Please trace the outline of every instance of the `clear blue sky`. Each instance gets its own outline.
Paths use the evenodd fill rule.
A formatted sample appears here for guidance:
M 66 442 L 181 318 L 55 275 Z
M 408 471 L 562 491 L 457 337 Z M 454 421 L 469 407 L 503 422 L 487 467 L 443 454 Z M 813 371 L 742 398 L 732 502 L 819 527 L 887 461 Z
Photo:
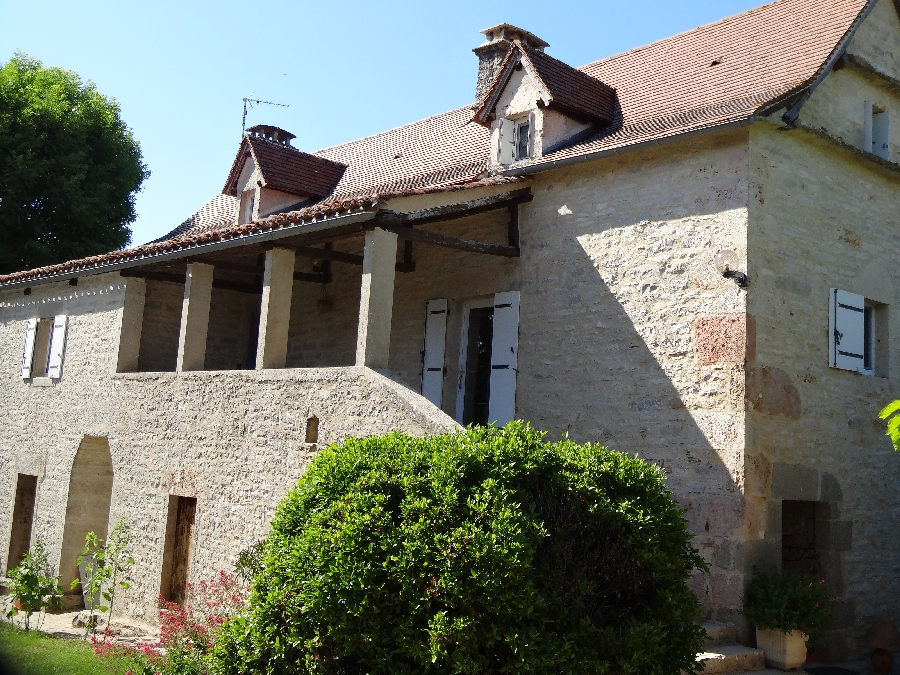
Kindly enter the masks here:
M 49 65 L 73 70 L 120 103 L 124 119 L 134 131 L 152 175 L 137 198 L 138 219 L 133 225 L 135 244 L 144 243 L 172 229 L 221 190 L 240 140 L 242 97 L 249 96 L 289 104 L 290 108 L 257 107 L 248 116 L 248 125 L 270 122 L 296 134 L 295 147 L 311 151 L 369 135 L 472 102 L 477 63 L 471 49 L 482 42 L 478 30 L 506 21 L 519 26 L 550 42 L 547 52 L 575 67 L 761 5 L 761 0 L 633 0 L 629 2 L 573 0 L 498 2 L 463 0 L 439 3 L 388 0 L 376 3 L 343 0 L 320 2 L 273 0 L 263 3 L 204 0 L 132 2 L 100 0 L 0 0 L 0 62 L 19 49 Z

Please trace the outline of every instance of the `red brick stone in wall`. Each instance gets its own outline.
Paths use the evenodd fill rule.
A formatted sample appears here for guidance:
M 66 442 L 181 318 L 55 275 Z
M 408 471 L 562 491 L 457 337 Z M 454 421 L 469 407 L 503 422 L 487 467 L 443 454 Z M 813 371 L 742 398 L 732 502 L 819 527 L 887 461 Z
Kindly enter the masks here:
M 755 344 L 752 318 L 744 314 L 737 315 L 713 316 L 701 317 L 695 320 L 694 331 L 695 346 L 694 346 L 697 362 L 702 365 L 709 365 L 717 363 L 741 363 L 752 360 Z M 750 335 L 748 341 L 748 326 Z

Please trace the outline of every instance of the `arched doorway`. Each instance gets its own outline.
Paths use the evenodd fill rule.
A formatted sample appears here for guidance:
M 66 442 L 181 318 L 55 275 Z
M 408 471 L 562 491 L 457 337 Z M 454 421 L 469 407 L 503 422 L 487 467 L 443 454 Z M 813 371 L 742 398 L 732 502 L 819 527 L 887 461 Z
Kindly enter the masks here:
M 110 449 L 106 437 L 84 437 L 78 449 L 71 469 L 60 563 L 60 579 L 64 592 L 63 604 L 67 608 L 77 608 L 83 605 L 80 584 L 74 591 L 69 589 L 71 582 L 79 577 L 77 558 L 81 553 L 87 533 L 93 531 L 99 538 L 106 540 L 112 493 L 113 471 Z

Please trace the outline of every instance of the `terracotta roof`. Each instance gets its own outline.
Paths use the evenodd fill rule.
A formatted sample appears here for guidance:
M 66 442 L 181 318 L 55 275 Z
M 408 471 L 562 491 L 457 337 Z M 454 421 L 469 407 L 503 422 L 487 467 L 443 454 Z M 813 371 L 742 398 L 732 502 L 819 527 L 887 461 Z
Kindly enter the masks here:
M 598 79 L 540 51 L 529 50 L 516 40 L 507 54 L 481 104 L 475 112 L 475 120 L 486 126 L 490 125 L 490 116 L 494 111 L 498 99 L 510 78 L 513 69 L 520 61 L 534 78 L 546 105 L 577 119 L 595 120 L 607 125 L 614 120 L 615 90 Z
M 196 233 L 224 228 L 235 224 L 236 220 L 238 200 L 232 196 L 220 193 L 164 237 L 150 243 L 155 243 L 180 236 L 190 232 Z
M 612 124 L 591 137 L 534 161 L 535 170 L 548 163 L 708 129 L 727 123 L 747 120 L 768 106 L 791 97 L 813 82 L 867 6 L 866 0 L 781 0 L 580 68 L 582 72 L 615 88 L 621 109 Z M 319 151 L 312 155 L 348 166 L 330 194 L 318 205 L 276 218 L 302 222 L 313 212 L 331 213 L 334 204 L 365 203 L 380 193 L 480 181 L 487 168 L 489 133 L 483 126 L 471 122 L 472 106 L 467 106 L 370 137 Z M 0 284 L 64 273 L 60 270 L 88 269 L 99 260 L 142 257 L 145 246 L 89 259 L 0 277 Z M 234 227 L 218 232 L 185 231 L 179 238 L 147 246 L 192 246 L 195 237 L 233 236 Z M 270 219 L 243 228 L 266 227 Z
M 334 191 L 334 195 L 340 196 L 414 188 L 475 178 L 487 170 L 487 149 L 490 137 L 486 129 L 471 122 L 472 109 L 469 105 L 365 138 L 318 151 L 316 155 L 346 164 L 348 168 Z
M 0 276 L 0 285 L 52 278 L 83 272 L 99 272 L 102 268 L 131 262 L 152 263 L 158 256 L 216 242 L 239 239 L 276 230 L 293 229 L 297 235 L 303 233 L 302 225 L 334 217 L 375 210 L 377 206 L 390 199 L 407 196 L 461 191 L 482 187 L 521 183 L 524 178 L 497 176 L 478 181 L 469 181 L 464 183 L 402 190 L 351 198 L 332 199 L 289 213 L 277 214 L 255 222 L 202 232 L 192 232 L 170 239 L 160 240 L 136 247 L 35 269 Z
M 346 164 L 332 161 L 322 157 L 303 152 L 291 146 L 256 136 L 244 136 L 223 190 L 224 194 L 236 196 L 237 183 L 246 159 L 252 155 L 267 187 L 287 193 L 302 196 L 324 197 L 330 195 L 340 180 L 346 168 Z
M 771 103 L 789 96 L 811 82 L 866 7 L 868 0 L 782 0 L 583 66 L 580 70 L 616 88 L 621 112 L 613 127 L 581 142 L 539 159 L 536 164 L 611 149 L 749 118 Z

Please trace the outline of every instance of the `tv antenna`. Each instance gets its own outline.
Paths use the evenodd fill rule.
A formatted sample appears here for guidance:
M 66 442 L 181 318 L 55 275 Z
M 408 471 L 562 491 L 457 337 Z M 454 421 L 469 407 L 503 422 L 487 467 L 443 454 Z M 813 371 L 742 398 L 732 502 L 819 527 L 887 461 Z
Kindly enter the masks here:
M 249 110 L 250 110 L 257 105 L 264 104 L 288 108 L 289 104 L 281 104 L 276 102 L 254 99 L 246 96 L 243 100 L 242 137 L 246 132 L 246 118 Z

